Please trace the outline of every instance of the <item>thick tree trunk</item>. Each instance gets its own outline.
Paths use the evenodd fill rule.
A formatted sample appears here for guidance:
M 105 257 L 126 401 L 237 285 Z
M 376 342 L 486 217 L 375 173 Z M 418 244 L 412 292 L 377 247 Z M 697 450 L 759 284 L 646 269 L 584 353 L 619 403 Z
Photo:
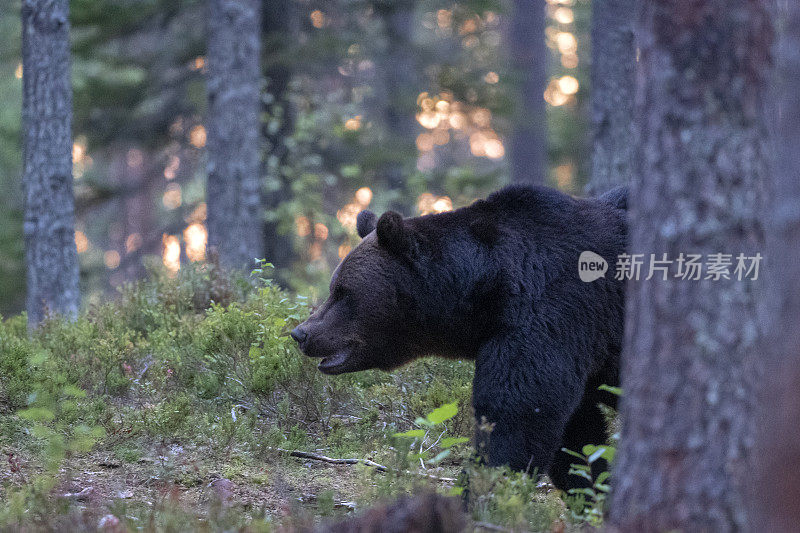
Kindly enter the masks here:
M 591 101 L 593 136 L 592 171 L 590 181 L 587 186 L 587 194 L 592 195 L 600 194 L 616 186 L 631 183 L 635 145 L 633 137 L 635 78 L 635 68 L 636 64 L 633 25 L 636 8 L 636 0 L 593 0 L 591 34 L 592 41 L 591 90 Z
M 208 177 L 206 196 L 208 211 L 207 219 L 209 248 L 217 252 L 221 264 L 228 267 L 245 269 L 253 266 L 254 258 L 263 257 L 263 205 L 261 189 L 260 147 L 260 34 L 261 0 L 209 0 L 208 75 L 208 89 L 209 109 L 207 125 Z
M 547 152 L 547 125 L 544 93 L 547 83 L 548 62 L 549 54 L 545 40 L 545 0 L 514 0 L 508 32 L 508 48 L 515 88 L 515 102 L 513 130 L 510 137 L 509 152 L 509 160 L 511 180 L 516 183 L 544 184 L 548 167 Z
M 70 71 L 68 0 L 22 0 L 22 14 L 24 170 L 23 178 L 25 255 L 27 272 L 27 307 L 29 323 L 33 327 L 49 312 L 76 315 L 79 305 L 79 272 L 74 230 L 74 202 L 72 182 L 72 95 Z
M 764 384 L 761 409 L 763 424 L 759 431 L 759 448 L 756 458 L 759 468 L 754 499 L 760 507 L 751 529 L 779 533 L 796 531 L 800 522 L 800 482 L 796 469 L 800 462 L 800 330 L 800 320 L 800 93 L 795 86 L 800 78 L 800 3 L 791 0 L 784 3 L 780 14 L 783 30 L 777 51 L 778 56 L 777 97 L 777 153 L 767 235 L 767 278 L 768 290 L 766 319 L 767 339 L 764 351 L 770 362 Z
M 756 392 L 761 376 L 757 314 L 759 283 L 733 275 L 738 253 L 753 256 L 763 251 L 762 192 L 768 164 L 764 105 L 765 79 L 770 69 L 772 28 L 766 0 L 700 0 L 689 3 L 648 0 L 643 3 L 638 28 L 641 50 L 636 124 L 640 134 L 635 183 L 631 195 L 631 253 L 654 254 L 674 260 L 681 254 L 702 254 L 705 262 L 714 253 L 734 254 L 729 279 L 693 281 L 675 278 L 675 263 L 667 281 L 658 273 L 650 280 L 629 283 L 623 368 L 622 439 L 619 449 L 611 514 L 612 522 L 623 531 L 730 531 L 745 528 L 748 521 L 745 482 L 752 474 Z

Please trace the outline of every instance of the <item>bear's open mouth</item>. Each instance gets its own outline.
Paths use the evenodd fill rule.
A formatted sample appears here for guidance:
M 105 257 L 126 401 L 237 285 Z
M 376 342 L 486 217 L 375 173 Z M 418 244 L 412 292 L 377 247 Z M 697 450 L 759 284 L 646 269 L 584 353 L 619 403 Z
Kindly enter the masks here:
M 323 358 L 318 365 L 318 369 L 323 373 L 331 375 L 338 374 L 346 372 L 346 365 L 348 361 L 348 352 L 338 352 L 333 355 L 328 356 Z

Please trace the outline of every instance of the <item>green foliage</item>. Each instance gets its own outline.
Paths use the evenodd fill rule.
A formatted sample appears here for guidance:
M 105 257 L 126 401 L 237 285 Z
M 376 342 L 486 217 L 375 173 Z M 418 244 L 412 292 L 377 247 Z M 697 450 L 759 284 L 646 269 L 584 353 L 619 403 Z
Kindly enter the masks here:
M 608 482 L 610 475 L 610 469 L 614 459 L 619 439 L 619 433 L 614 431 L 608 443 L 599 445 L 586 444 L 582 449 L 580 453 L 563 447 L 562 451 L 574 457 L 581 462 L 572 464 L 568 474 L 581 476 L 590 482 L 592 486 L 582 489 L 570 489 L 566 500 L 572 519 L 580 523 L 584 523 L 597 527 L 601 526 L 607 509 L 610 486 Z M 601 459 L 605 460 L 608 470 L 599 473 L 596 478 L 593 478 L 592 465 Z M 624 394 L 622 388 L 603 384 L 597 388 L 620 397 Z M 613 427 L 616 417 L 616 412 L 611 408 L 601 404 L 604 413 Z
M 83 405 L 86 395 L 85 391 L 69 381 L 66 373 L 61 370 L 51 354 L 41 350 L 32 356 L 29 362 L 33 377 L 33 389 L 28 400 L 28 407 L 18 412 L 19 418 L 31 422 L 31 434 L 42 442 L 44 451 L 44 461 L 49 471 L 55 470 L 67 453 L 79 453 L 89 451 L 96 440 L 104 435 L 103 428 L 89 426 L 84 421 Z
M 149 408 L 142 409 L 140 422 L 142 431 L 151 436 L 166 438 L 173 438 L 179 436 L 190 426 L 193 409 L 192 400 L 184 391 L 168 399 Z
M 142 483 L 158 483 L 163 497 L 148 507 L 118 500 L 108 508 L 134 529 L 148 522 L 155 529 L 191 530 L 198 519 L 221 527 L 262 526 L 280 519 L 253 508 L 233 510 L 207 495 L 208 508 L 196 512 L 169 487 L 204 491 L 218 477 L 269 492 L 288 483 L 317 494 L 312 514 L 304 506 L 297 516 L 341 516 L 341 498 L 367 507 L 380 499 L 431 489 L 457 495 L 459 490 L 434 478 L 455 478 L 468 462 L 473 424 L 470 403 L 473 363 L 426 358 L 390 373 L 370 371 L 330 378 L 317 371 L 314 360 L 300 355 L 286 333 L 309 313 L 305 299 L 290 297 L 271 282 L 269 264 L 261 263 L 250 280 L 227 275 L 212 264 L 182 270 L 176 277 L 155 271 L 150 279 L 122 288 L 116 300 L 93 306 L 71 322 L 53 316 L 29 334 L 23 315 L 0 322 L 0 391 L 3 403 L 2 442 L 14 455 L 26 457 L 3 491 L 8 496 L 0 507 L 0 528 L 60 527 L 67 530 L 91 530 L 98 522 L 84 523 L 86 512 L 57 496 L 73 473 L 87 470 L 83 462 L 99 454 L 104 462 L 118 462 L 122 471 L 150 469 Z M 539 528 L 559 517 L 560 499 L 541 493 L 534 479 L 484 467 L 474 467 L 475 518 L 513 527 Z M 365 465 L 345 467 L 333 477 L 310 481 L 310 468 L 277 450 L 315 451 L 334 457 L 365 457 L 390 468 L 386 473 Z M 336 488 L 337 477 L 350 471 L 352 486 Z
M 4 504 L 0 509 L 0 524 L 9 527 L 25 522 L 47 522 L 54 510 L 64 511 L 60 502 L 54 502 L 48 497 L 56 485 L 56 476 L 60 466 L 66 457 L 87 452 L 106 434 L 102 427 L 91 425 L 86 406 L 91 410 L 92 402 L 86 403 L 86 392 L 69 379 L 68 374 L 52 353 L 34 342 L 26 343 L 23 336 L 4 340 L 16 346 L 11 352 L 17 356 L 26 355 L 26 361 L 16 360 L 15 364 L 27 371 L 27 377 L 23 377 L 19 372 L 0 376 L 0 382 L 6 391 L 28 389 L 27 407 L 18 411 L 17 416 L 25 424 L 39 451 L 39 460 L 43 468 L 20 486 L 13 487 L 9 490 Z M 14 464 L 9 455 L 9 461 L 20 476 L 26 477 Z M 13 329 L 13 323 L 5 325 L 3 329 Z
M 592 476 L 592 464 L 601 458 L 605 459 L 610 466 L 616 450 L 615 446 L 605 445 L 601 446 L 593 445 L 585 445 L 581 453 L 565 449 L 561 450 L 582 461 L 571 465 L 569 474 L 583 477 L 591 483 L 590 487 L 579 489 L 569 489 L 570 497 L 566 499 L 573 519 L 579 522 L 584 522 L 596 527 L 602 525 L 610 488 L 607 482 L 611 471 L 602 471 L 595 480 Z
M 414 423 L 420 428 L 395 433 L 394 437 L 401 439 L 410 440 L 410 449 L 415 451 L 408 456 L 410 462 L 434 465 L 438 464 L 452 453 L 452 447 L 468 442 L 469 438 L 461 437 L 445 437 L 447 430 L 445 423 L 455 417 L 459 410 L 457 401 L 438 407 L 424 417 L 418 417 Z
M 538 472 L 515 472 L 506 467 L 494 468 L 486 466 L 478 456 L 474 456 L 467 460 L 459 478 L 458 488 L 465 498 L 470 514 L 475 521 L 487 522 L 504 526 L 514 530 L 544 531 L 556 529 L 555 523 L 563 520 L 563 501 L 555 494 L 559 491 L 548 493 L 540 489 L 547 484 L 539 481 Z M 492 424 L 484 422 L 478 426 L 478 431 L 490 434 L 493 428 Z
M 511 471 L 507 468 L 492 468 L 472 465 L 467 470 L 469 477 L 470 512 L 474 520 L 502 525 L 513 530 L 546 531 L 552 529 L 553 523 L 561 517 L 562 508 L 560 500 L 556 497 L 549 497 L 540 489 L 535 475 Z
M 28 397 L 32 391 L 34 384 L 32 376 L 29 370 L 29 361 L 33 355 L 33 346 L 13 333 L 13 324 L 0 323 L 0 377 L 0 406 L 5 410 L 15 410 L 26 405 Z

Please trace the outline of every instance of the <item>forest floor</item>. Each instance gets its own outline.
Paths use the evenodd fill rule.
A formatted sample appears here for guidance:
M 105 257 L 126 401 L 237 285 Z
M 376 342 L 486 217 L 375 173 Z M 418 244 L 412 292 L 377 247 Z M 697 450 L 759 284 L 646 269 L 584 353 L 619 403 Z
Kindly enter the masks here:
M 145 447 L 135 450 L 125 445 L 118 454 L 114 450 L 98 451 L 67 459 L 62 464 L 52 496 L 70 505 L 72 516 L 63 517 L 68 521 L 75 520 L 86 525 L 99 524 L 104 516 L 113 515 L 123 520 L 132 528 L 154 525 L 154 529 L 169 529 L 172 521 L 198 525 L 226 522 L 225 514 L 236 514 L 235 523 L 270 518 L 267 522 L 279 524 L 311 525 L 318 519 L 332 520 L 350 515 L 359 508 L 358 502 L 368 498 L 369 484 L 364 471 L 353 465 L 339 465 L 318 461 L 291 458 L 284 454 L 257 461 L 250 454 L 233 452 L 227 457 L 217 457 L 200 447 L 176 443 Z M 6 447 L 18 469 L 6 461 L 0 471 L 0 479 L 4 486 L 21 488 L 28 482 L 31 471 L 42 470 L 34 467 L 35 459 L 25 458 Z
M 257 284 L 227 279 L 208 270 L 184 273 L 176 279 L 161 276 L 125 289 L 115 301 L 90 308 L 75 321 L 49 320 L 30 336 L 23 316 L 0 321 L 0 451 L 0 531 L 301 531 L 359 514 L 378 503 L 404 495 L 431 492 L 457 497 L 460 489 L 455 480 L 466 467 L 470 473 L 470 527 L 477 530 L 489 523 L 500 531 L 570 531 L 595 522 L 587 512 L 575 514 L 575 504 L 547 484 L 526 475 L 472 465 L 470 437 L 475 432 L 470 405 L 472 363 L 426 358 L 391 373 L 372 371 L 334 377 L 321 375 L 311 360 L 300 355 L 284 333 L 307 315 L 307 305 L 263 281 Z M 360 464 L 332 464 L 323 458 L 362 460 Z
M 125 531 L 216 531 L 231 530 L 254 531 L 306 531 L 321 523 L 335 522 L 359 514 L 371 506 L 405 493 L 439 492 L 446 495 L 451 494 L 468 455 L 467 447 L 456 457 L 436 466 L 413 468 L 387 473 L 363 464 L 334 464 L 314 458 L 292 457 L 288 450 L 266 449 L 259 453 L 248 444 L 231 443 L 224 451 L 213 445 L 178 439 L 149 440 L 143 437 L 132 439 L 121 438 L 98 442 L 90 452 L 69 454 L 62 460 L 47 489 L 47 501 L 21 530 L 90 531 L 98 530 Z M 568 511 L 558 492 L 546 483 L 527 480 L 528 489 L 518 490 L 511 485 L 506 487 L 507 495 L 528 497 L 516 509 L 497 507 L 475 516 L 476 522 L 488 523 L 491 518 L 499 530 L 564 531 Z M 29 491 L 39 478 L 48 476 L 38 451 L 32 450 L 27 435 L 19 448 L 8 444 L 2 447 L 6 460 L 0 463 L 0 481 L 4 497 L 17 491 Z M 354 458 L 390 462 L 392 450 L 370 454 L 346 453 L 337 458 Z M 327 458 L 334 454 L 327 448 L 305 447 L 300 451 Z M 109 519 L 121 529 L 101 528 Z

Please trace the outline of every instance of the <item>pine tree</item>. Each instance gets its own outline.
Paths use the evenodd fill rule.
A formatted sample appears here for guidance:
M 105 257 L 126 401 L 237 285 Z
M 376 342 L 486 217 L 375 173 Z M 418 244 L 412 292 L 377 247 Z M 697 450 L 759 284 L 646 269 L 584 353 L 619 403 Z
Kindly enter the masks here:
M 263 205 L 261 189 L 260 142 L 260 100 L 261 0 L 209 0 L 208 27 L 208 92 L 209 108 L 207 126 L 208 175 L 206 195 L 207 207 L 208 244 L 218 255 L 221 264 L 233 268 L 246 268 L 253 265 L 254 258 L 263 257 Z
M 264 257 L 281 270 L 290 267 L 295 255 L 292 236 L 280 233 L 277 210 L 282 202 L 288 201 L 291 197 L 290 182 L 283 176 L 281 168 L 287 161 L 291 136 L 293 132 L 295 113 L 289 98 L 289 87 L 292 74 L 291 51 L 297 41 L 299 16 L 296 4 L 291 0 L 263 0 L 262 32 L 264 41 L 265 61 L 265 91 L 268 96 L 263 99 L 262 108 L 266 117 L 262 130 L 268 145 L 264 163 L 267 180 L 265 204 L 269 216 L 264 229 Z
M 414 13 L 416 1 L 412 0 L 378 0 L 373 2 L 377 12 L 383 20 L 386 38 L 386 47 L 379 59 L 382 79 L 385 90 L 384 108 L 387 139 L 386 163 L 381 171 L 384 175 L 387 188 L 393 196 L 391 208 L 408 215 L 406 180 L 410 173 L 409 162 L 414 160 L 416 150 L 414 143 L 419 127 L 415 120 L 416 98 L 420 91 L 419 82 L 419 69 L 413 44 Z
M 616 186 L 630 183 L 633 166 L 634 148 L 633 129 L 635 78 L 635 51 L 633 26 L 636 4 L 635 0 L 593 0 L 592 5 L 592 26 L 591 105 L 593 136 L 592 165 L 591 176 L 586 190 L 590 194 L 600 194 Z
M 27 272 L 27 309 L 30 327 L 38 324 L 48 312 L 76 315 L 80 303 L 78 262 L 75 242 L 72 164 L 72 95 L 70 71 L 69 28 L 69 0 L 23 0 L 22 7 L 23 102 L 23 165 L 25 259 Z
M 611 518 L 621 531 L 731 531 L 747 528 L 749 496 L 745 489 L 752 473 L 756 399 L 762 364 L 757 307 L 760 282 L 734 275 L 737 254 L 752 257 L 763 251 L 762 194 L 768 166 L 767 132 L 765 111 L 766 81 L 770 70 L 772 25 L 767 0 L 702 0 L 689 4 L 648 0 L 643 3 L 637 30 L 641 43 L 639 102 L 637 125 L 640 134 L 635 183 L 631 193 L 631 252 L 676 260 L 682 254 L 703 254 L 703 261 L 713 262 L 712 254 L 731 254 L 730 279 L 709 277 L 706 271 L 698 281 L 678 278 L 676 263 L 665 281 L 658 272 L 652 279 L 629 283 L 622 382 L 625 393 L 621 407 L 622 439 L 618 450 Z
M 549 53 L 545 41 L 545 0 L 515 0 L 509 23 L 508 36 L 508 51 L 511 61 L 512 71 L 515 82 L 515 107 L 513 115 L 513 129 L 510 139 L 509 150 L 511 181 L 519 183 L 544 184 L 548 165 L 547 158 L 547 125 L 545 108 L 544 93 L 547 82 L 547 68 Z

